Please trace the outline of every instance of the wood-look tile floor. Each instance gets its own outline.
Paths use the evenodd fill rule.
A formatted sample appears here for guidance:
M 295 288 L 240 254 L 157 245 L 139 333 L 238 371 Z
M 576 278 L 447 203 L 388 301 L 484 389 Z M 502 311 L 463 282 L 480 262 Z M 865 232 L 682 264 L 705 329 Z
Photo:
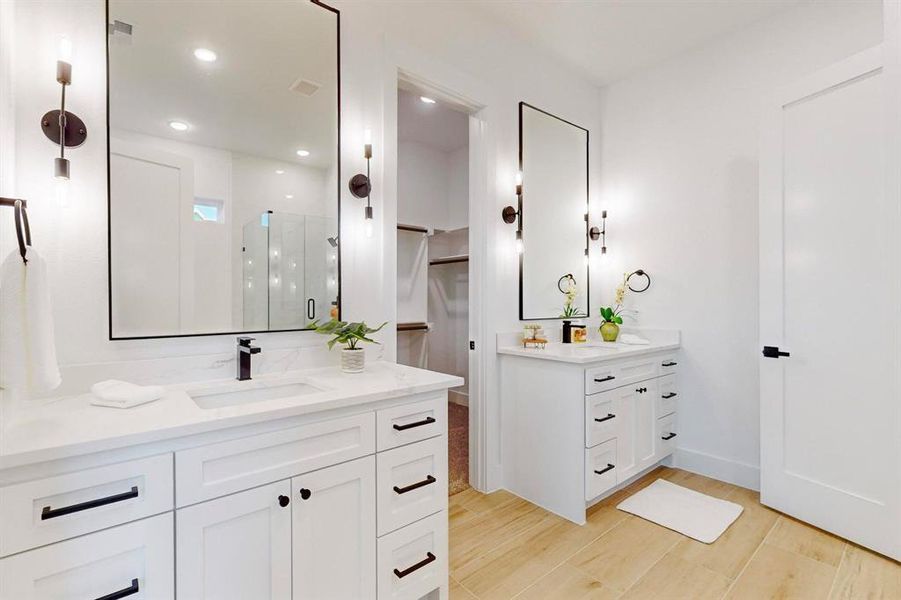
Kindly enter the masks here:
M 451 600 L 487 600 L 516 598 L 522 600 L 715 599 L 870 599 L 901 600 L 901 565 L 760 505 L 758 493 L 678 469 L 660 468 L 590 509 L 587 525 L 580 527 L 502 490 L 486 496 L 468 488 L 449 499 Z M 704 544 L 614 508 L 620 501 L 661 477 L 694 490 L 742 504 L 746 510 L 713 545 Z

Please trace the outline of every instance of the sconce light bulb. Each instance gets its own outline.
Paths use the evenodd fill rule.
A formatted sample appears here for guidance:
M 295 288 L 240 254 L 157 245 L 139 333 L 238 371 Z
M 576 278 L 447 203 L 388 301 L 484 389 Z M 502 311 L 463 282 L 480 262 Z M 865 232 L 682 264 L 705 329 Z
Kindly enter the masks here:
M 60 39 L 58 49 L 58 60 L 67 63 L 71 63 L 72 57 L 72 44 L 69 38 L 64 36 Z
M 365 128 L 363 134 L 363 141 L 365 145 L 371 145 L 372 143 L 372 130 L 369 128 Z
M 364 231 L 367 238 L 371 238 L 373 234 L 373 211 L 371 206 L 366 206 L 364 209 Z
M 589 253 L 587 249 L 586 248 L 584 255 L 584 263 L 586 266 L 589 265 L 590 260 L 589 257 Z
M 69 204 L 69 178 L 55 178 L 54 183 L 54 195 L 57 206 L 61 208 L 66 208 Z
M 515 246 L 517 254 L 522 254 L 524 250 L 523 240 L 521 231 L 517 231 L 516 233 Z
M 515 177 L 515 182 L 517 186 L 521 186 L 522 185 L 523 179 L 522 171 L 517 171 Z

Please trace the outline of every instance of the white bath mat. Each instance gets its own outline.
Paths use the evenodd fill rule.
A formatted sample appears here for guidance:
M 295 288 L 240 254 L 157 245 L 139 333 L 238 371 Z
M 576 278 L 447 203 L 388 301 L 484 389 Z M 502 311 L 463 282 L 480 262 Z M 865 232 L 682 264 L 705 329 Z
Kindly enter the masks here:
M 616 508 L 653 522 L 707 544 L 713 543 L 739 516 L 744 509 L 741 505 L 712 497 L 674 484 L 663 479 L 658 480 L 620 503 Z

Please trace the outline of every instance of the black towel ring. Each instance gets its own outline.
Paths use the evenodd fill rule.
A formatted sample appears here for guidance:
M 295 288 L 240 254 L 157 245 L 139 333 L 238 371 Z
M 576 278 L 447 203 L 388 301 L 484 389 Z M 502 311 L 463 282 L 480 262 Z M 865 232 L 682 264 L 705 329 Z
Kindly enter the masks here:
M 558 290 L 562 293 L 566 293 L 567 291 L 563 289 L 561 284 L 565 279 L 569 279 L 572 281 L 572 285 L 576 285 L 576 281 L 574 277 L 570 272 L 560 278 L 557 283 Z
M 627 275 L 626 282 L 629 290 L 636 293 L 641 293 L 647 291 L 651 285 L 651 278 L 643 269 L 639 269 Z M 636 289 L 632 287 L 629 281 L 634 275 L 646 277 L 647 281 L 646 285 L 640 289 Z
M 27 201 L 20 199 L 0 198 L 0 206 L 9 206 L 14 208 L 14 218 L 16 230 L 16 234 L 19 251 L 24 263 L 27 264 L 27 247 L 32 245 L 31 238 L 30 227 L 27 212 Z

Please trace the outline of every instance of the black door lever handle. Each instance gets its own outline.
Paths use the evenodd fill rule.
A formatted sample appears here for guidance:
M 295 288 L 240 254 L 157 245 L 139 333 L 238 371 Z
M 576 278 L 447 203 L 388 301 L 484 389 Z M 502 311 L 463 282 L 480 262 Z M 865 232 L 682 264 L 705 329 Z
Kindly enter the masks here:
M 769 346 L 764 346 L 763 348 L 762 355 L 767 358 L 771 358 L 790 357 L 790 352 L 781 351 L 779 347 Z

